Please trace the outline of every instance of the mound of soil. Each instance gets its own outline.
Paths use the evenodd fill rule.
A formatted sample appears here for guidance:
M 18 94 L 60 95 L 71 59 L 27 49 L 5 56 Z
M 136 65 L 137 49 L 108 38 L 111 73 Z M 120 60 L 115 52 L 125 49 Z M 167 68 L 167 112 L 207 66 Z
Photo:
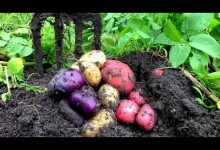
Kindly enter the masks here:
M 170 69 L 165 69 L 163 77 L 157 77 L 151 74 L 153 69 L 170 66 L 169 63 L 160 57 L 149 53 L 134 52 L 122 58 L 121 61 L 129 65 L 134 72 L 137 80 L 136 86 L 142 87 L 147 92 L 147 101 L 155 110 L 157 115 L 156 120 L 156 124 L 154 128 L 151 132 L 147 132 L 143 131 L 135 124 L 126 125 L 118 122 L 116 126 L 107 129 L 103 129 L 98 135 L 98 137 L 181 137 L 185 136 L 198 137 L 220 137 L 220 111 L 213 112 L 209 112 L 195 101 L 195 97 L 192 88 L 192 83 L 183 74 L 180 70 Z M 21 137 L 25 136 L 32 137 L 81 137 L 81 127 L 75 127 L 73 123 L 62 115 L 59 109 L 59 100 L 50 97 L 47 93 L 37 94 L 33 92 L 27 92 L 23 89 L 18 90 L 12 90 L 12 97 L 9 102 L 5 105 L 1 102 L 0 105 L 0 137 Z M 33 75 L 29 78 L 28 83 L 33 85 L 46 87 L 52 77 L 57 71 L 50 70 L 41 78 Z M 6 92 L 6 87 L 0 87 L 0 93 Z

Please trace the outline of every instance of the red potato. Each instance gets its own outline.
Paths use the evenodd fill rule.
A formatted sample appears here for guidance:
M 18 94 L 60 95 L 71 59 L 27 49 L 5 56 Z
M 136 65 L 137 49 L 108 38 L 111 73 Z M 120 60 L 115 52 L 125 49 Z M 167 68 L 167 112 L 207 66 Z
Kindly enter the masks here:
M 119 93 L 123 94 L 127 94 L 133 90 L 135 84 L 135 80 L 136 80 L 133 72 L 128 65 L 119 61 L 115 60 L 107 60 L 103 66 L 103 70 L 102 68 L 101 73 L 102 78 L 105 82 L 109 84 L 115 88 L 119 91 Z
M 129 99 L 133 101 L 139 106 L 141 106 L 145 104 L 146 102 L 146 98 L 142 96 L 142 90 L 140 87 L 138 90 L 132 91 L 129 93 L 128 98 Z
M 124 99 L 124 101 L 123 99 L 117 108 L 115 114 L 116 118 L 120 121 L 124 123 L 133 123 L 135 122 L 135 118 L 139 110 L 139 106 L 134 102 L 130 100 L 126 99 Z
M 160 69 L 156 69 L 152 71 L 153 74 L 158 77 L 162 77 L 164 72 L 164 71 Z
M 155 118 L 155 112 L 152 107 L 148 104 L 144 104 L 141 108 L 137 114 L 136 119 L 135 119 L 137 124 L 138 124 L 143 130 L 148 131 L 152 130 L 155 124 L 156 119 Z
M 110 65 L 111 66 L 116 66 L 117 65 L 117 61 L 113 60 L 109 60 L 111 59 L 108 60 L 104 63 L 103 68 L 105 68 L 105 67 Z

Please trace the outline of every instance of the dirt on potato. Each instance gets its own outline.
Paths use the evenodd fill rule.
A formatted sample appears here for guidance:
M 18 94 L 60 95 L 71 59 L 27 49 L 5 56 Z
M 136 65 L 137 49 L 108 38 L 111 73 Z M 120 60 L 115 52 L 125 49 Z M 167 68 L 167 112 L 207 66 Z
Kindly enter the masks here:
M 102 129 L 98 135 L 98 137 L 220 137 L 220 111 L 210 112 L 198 104 L 195 98 L 195 94 L 193 91 L 191 81 L 186 78 L 180 70 L 170 69 L 165 69 L 162 77 L 157 77 L 151 74 L 153 69 L 170 66 L 170 64 L 162 58 L 156 55 L 149 53 L 134 52 L 125 56 L 120 60 L 128 65 L 133 71 L 136 77 L 136 86 L 140 87 L 144 89 L 147 97 L 147 103 L 150 104 L 155 111 L 156 115 L 156 124 L 152 131 L 148 132 L 141 130 L 138 125 L 134 124 L 126 125 L 118 121 L 116 126 L 106 129 Z M 6 105 L 0 100 L 0 137 L 77 137 L 81 137 L 81 127 L 75 127 L 73 123 L 64 116 L 59 109 L 59 99 L 55 99 L 49 96 L 47 92 L 43 93 L 26 92 L 25 89 L 14 89 L 12 92 L 12 97 Z M 57 72 L 50 69 L 40 78 L 36 75 L 29 76 L 28 83 L 29 84 L 37 86 L 46 87 L 53 75 Z M 0 90 L 0 94 L 6 92 L 7 87 L 1 85 Z M 27 71 L 26 76 L 30 75 L 34 71 Z

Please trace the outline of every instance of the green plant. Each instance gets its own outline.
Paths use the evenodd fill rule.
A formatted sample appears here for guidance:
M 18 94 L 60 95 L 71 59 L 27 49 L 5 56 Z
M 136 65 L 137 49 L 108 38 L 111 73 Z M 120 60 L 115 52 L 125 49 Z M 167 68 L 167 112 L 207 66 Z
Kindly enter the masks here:
M 11 88 L 14 88 L 19 87 L 20 82 L 24 81 L 25 75 L 23 71 L 24 66 L 30 65 L 34 65 L 34 62 L 29 62 L 30 59 L 32 61 L 33 57 L 33 53 L 32 42 L 30 38 L 30 29 L 28 25 L 28 21 L 32 18 L 31 17 L 32 14 L 22 14 L 13 13 L 9 14 L 0 14 L 0 21 L 1 19 L 0 28 L 2 29 L 0 32 L 0 84 L 3 85 L 7 85 L 7 90 L 5 93 L 1 94 L 1 99 L 5 102 L 10 99 L 11 95 Z
M 191 70 L 191 72 L 195 74 L 198 81 L 199 81 L 206 87 L 216 96 L 220 96 L 220 76 L 219 67 L 220 49 L 220 45 L 218 41 L 212 36 L 213 34 L 216 38 L 218 36 L 213 33 L 219 32 L 218 30 L 220 22 L 215 17 L 215 13 L 184 13 L 175 17 L 176 21 L 175 23 L 168 19 L 163 29 L 163 32 L 155 39 L 154 44 L 163 44 L 172 46 L 169 52 L 169 59 L 173 67 L 176 68 L 180 66 L 185 67 Z M 200 98 L 197 98 L 200 104 L 201 104 L 207 108 L 214 108 L 211 106 L 206 106 L 205 101 L 209 103 L 204 97 Z M 186 67 L 190 64 L 190 68 Z M 214 101 L 218 102 L 215 98 Z M 209 33 L 212 33 L 211 36 Z
M 153 49 L 152 48 L 156 49 L 163 50 L 164 47 L 162 47 L 159 45 L 154 45 L 153 43 L 154 39 L 158 36 L 162 29 L 164 24 L 168 18 L 169 17 L 173 15 L 169 13 L 109 13 L 105 15 L 103 15 L 104 27 L 103 26 L 102 42 L 103 50 L 109 55 L 114 57 L 118 57 L 122 56 L 127 53 L 134 51 L 140 50 L 144 50 L 148 51 Z

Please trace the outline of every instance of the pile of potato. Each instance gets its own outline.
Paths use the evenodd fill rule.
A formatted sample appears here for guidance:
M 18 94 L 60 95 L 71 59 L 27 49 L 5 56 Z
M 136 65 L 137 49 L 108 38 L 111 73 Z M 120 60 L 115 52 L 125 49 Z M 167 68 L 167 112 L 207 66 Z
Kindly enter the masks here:
M 82 126 L 82 136 L 89 137 L 96 137 L 101 129 L 116 125 L 116 117 L 121 122 L 128 123 L 132 123 L 136 122 L 143 130 L 150 131 L 154 127 L 155 121 L 155 117 L 154 110 L 146 103 L 146 99 L 141 95 L 142 89 L 134 90 L 135 82 L 135 75 L 128 65 L 120 61 L 107 59 L 105 54 L 100 50 L 93 50 L 82 55 L 80 59 L 73 63 L 70 69 L 61 69 L 51 80 L 48 85 L 49 95 L 65 97 L 60 102 L 59 107 L 62 113 L 68 118 L 77 126 Z M 120 95 L 127 95 L 128 99 L 124 100 L 120 100 Z

